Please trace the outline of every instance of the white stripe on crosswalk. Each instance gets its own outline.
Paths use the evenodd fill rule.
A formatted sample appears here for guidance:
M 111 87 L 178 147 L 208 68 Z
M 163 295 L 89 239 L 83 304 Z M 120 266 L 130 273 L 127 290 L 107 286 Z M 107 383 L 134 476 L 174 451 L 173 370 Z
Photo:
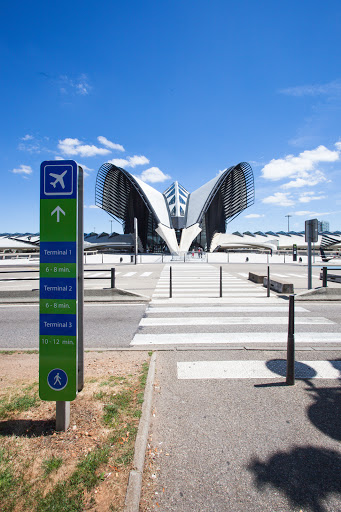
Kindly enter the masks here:
M 249 295 L 247 296 L 238 296 L 234 295 L 229 297 L 199 297 L 180 297 L 170 298 L 166 295 L 162 296 L 165 298 L 153 298 L 151 305 L 152 304 L 173 304 L 211 304 L 234 304 L 238 303 L 243 304 L 255 304 L 254 296 Z M 269 299 L 263 294 L 257 298 L 257 304 L 279 304 L 287 303 L 287 301 L 273 294 Z
M 159 307 L 149 306 L 146 312 L 149 314 L 178 313 L 212 313 L 229 312 L 227 313 L 242 312 L 248 313 L 253 312 L 281 312 L 288 313 L 288 306 L 214 306 L 209 307 L 205 306 L 199 307 L 197 306 L 189 307 Z M 295 312 L 308 312 L 308 310 L 302 307 L 296 306 L 295 308 Z
M 208 292 L 212 295 L 218 295 L 218 292 L 211 291 L 211 292 L 206 291 L 202 292 L 195 292 L 195 298 L 193 298 L 193 291 L 176 291 L 171 294 L 174 296 L 176 292 L 176 297 L 183 298 L 187 297 L 191 297 L 193 302 L 197 302 L 197 298 L 202 297 L 200 298 L 208 297 Z M 261 298 L 267 295 L 263 292 L 253 292 L 247 291 L 245 292 L 224 292 L 225 296 L 235 297 L 235 302 L 237 298 L 248 297 Z M 163 297 L 165 298 L 169 297 L 169 293 L 163 293 L 154 293 L 152 297 L 155 298 L 159 298 Z
M 283 360 L 264 361 L 246 360 L 231 360 L 229 361 L 204 361 L 182 362 L 177 362 L 177 373 L 178 379 L 230 379 L 257 378 L 267 379 L 279 378 L 283 379 L 285 376 L 285 366 L 286 362 Z M 304 361 L 295 363 L 295 378 L 300 379 L 314 378 L 331 379 L 338 379 L 341 375 L 341 361 Z
M 247 332 L 243 333 L 239 332 L 223 333 L 204 333 L 186 332 L 187 333 L 140 334 L 136 334 L 131 344 L 135 346 L 162 345 L 192 345 L 203 344 L 207 345 L 214 344 L 218 345 L 263 343 L 268 344 L 287 344 L 287 332 Z M 341 343 L 341 333 L 327 333 L 305 332 L 303 333 L 295 333 L 295 343 L 308 343 L 312 344 L 321 343 Z
M 141 274 L 141 277 L 146 277 L 152 274 L 152 272 L 145 272 Z
M 278 274 L 280 273 L 271 272 L 270 277 L 271 280 L 271 276 L 276 276 L 284 278 L 288 277 L 286 276 L 288 275 Z
M 122 277 L 130 277 L 136 274 L 138 272 L 129 272 L 125 274 L 124 273 Z
M 109 275 L 108 272 L 96 272 L 98 273 L 90 274 L 86 277 L 96 277 L 101 276 L 106 274 Z
M 238 273 L 238 275 L 241 275 L 243 277 L 248 277 L 248 274 L 246 273 Z
M 259 287 L 255 286 L 251 286 L 247 283 L 229 284 L 223 283 L 223 287 L 227 290 L 240 290 L 238 289 L 247 290 L 254 290 Z M 219 283 L 212 283 L 208 284 L 199 283 L 191 285 L 191 289 L 215 290 L 218 288 L 219 290 Z M 188 291 L 188 287 L 185 286 L 181 283 L 175 284 L 177 283 L 172 283 L 172 288 L 180 289 Z M 167 284 L 157 285 L 155 289 L 161 291 L 169 288 L 169 283 Z
M 142 318 L 139 326 L 177 326 L 184 325 L 188 326 L 211 325 L 232 325 L 236 324 L 249 325 L 288 325 L 288 317 L 248 317 L 244 316 L 240 317 L 204 317 L 199 317 L 166 318 Z M 321 317 L 299 317 L 295 319 L 295 325 L 306 324 L 310 325 L 313 324 L 334 324 L 334 322 L 328 319 Z

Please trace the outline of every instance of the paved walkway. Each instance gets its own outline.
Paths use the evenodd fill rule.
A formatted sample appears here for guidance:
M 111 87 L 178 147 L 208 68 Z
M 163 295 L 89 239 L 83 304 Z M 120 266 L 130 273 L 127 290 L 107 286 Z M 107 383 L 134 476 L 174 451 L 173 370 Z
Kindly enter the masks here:
M 285 353 L 276 351 L 258 355 L 259 362 L 257 370 L 253 351 L 176 351 L 158 352 L 155 396 L 147 464 L 152 464 L 155 485 L 153 505 L 161 512 L 250 512 L 340 512 L 341 508 L 341 390 L 340 385 L 341 367 L 337 352 L 329 352 L 330 363 L 321 364 L 320 353 L 308 352 L 297 353 L 297 357 L 305 360 L 297 366 L 301 376 L 305 374 L 305 380 L 297 380 L 295 386 L 286 386 L 283 371 L 285 364 Z

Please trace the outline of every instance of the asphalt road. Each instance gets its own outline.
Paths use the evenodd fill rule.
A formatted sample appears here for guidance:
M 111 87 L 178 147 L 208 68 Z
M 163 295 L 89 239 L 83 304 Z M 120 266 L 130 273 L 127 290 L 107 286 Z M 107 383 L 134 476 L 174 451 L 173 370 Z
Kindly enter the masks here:
M 98 303 L 84 305 L 84 337 L 85 349 L 104 348 L 127 348 L 136 333 L 147 306 L 146 304 L 109 304 Z M 11 348 L 19 348 L 38 349 L 38 320 L 39 309 L 38 304 L 21 305 L 9 304 L 1 304 L 0 309 L 0 349 Z M 309 303 L 309 316 L 322 316 L 334 322 L 329 328 L 329 332 L 338 332 L 340 320 L 340 303 L 332 303 Z M 188 330 L 200 332 L 200 327 L 190 326 L 181 328 L 174 325 L 172 332 L 184 331 Z M 226 326 L 206 326 L 204 331 L 224 332 L 228 330 Z M 320 325 L 303 326 L 305 330 L 309 329 L 310 332 L 318 332 L 322 330 Z M 154 334 L 162 333 L 162 326 L 156 326 L 152 328 Z M 276 332 L 277 324 L 267 326 L 268 332 Z M 233 327 L 234 331 L 237 327 L 239 332 L 244 332 L 246 328 L 242 325 Z M 235 316 L 239 313 L 226 313 L 222 316 Z
M 84 304 L 84 349 L 103 348 L 127 348 L 134 335 L 146 307 L 145 304 Z M 9 305 L 0 305 L 0 349 L 39 349 L 39 305 Z

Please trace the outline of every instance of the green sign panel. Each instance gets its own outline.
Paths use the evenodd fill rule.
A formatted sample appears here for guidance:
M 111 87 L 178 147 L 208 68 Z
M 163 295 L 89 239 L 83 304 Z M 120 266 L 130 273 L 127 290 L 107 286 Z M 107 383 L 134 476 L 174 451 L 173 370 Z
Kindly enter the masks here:
M 78 228 L 79 224 L 78 213 L 78 193 L 79 169 L 75 161 L 46 161 L 41 164 L 40 199 L 40 308 L 39 331 L 39 392 L 41 400 L 54 401 L 70 401 L 75 400 L 78 388 L 78 366 L 79 294 L 78 286 L 79 258 L 83 258 L 79 251 Z

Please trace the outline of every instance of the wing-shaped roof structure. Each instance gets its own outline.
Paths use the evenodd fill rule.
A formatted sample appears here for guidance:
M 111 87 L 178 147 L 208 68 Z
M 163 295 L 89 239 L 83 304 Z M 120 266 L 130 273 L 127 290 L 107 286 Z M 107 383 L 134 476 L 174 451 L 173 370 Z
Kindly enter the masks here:
M 124 233 L 132 233 L 134 229 L 134 217 L 138 218 L 138 227 L 140 242 L 145 250 L 153 250 L 168 247 L 171 253 L 186 251 L 192 246 L 200 246 L 209 251 L 214 234 L 218 232 L 225 232 L 225 226 L 242 211 L 254 203 L 254 185 L 252 169 L 248 163 L 243 162 L 235 166 L 230 167 L 191 194 L 179 182 L 174 182 L 163 194 L 125 170 L 110 163 L 103 164 L 98 172 L 96 183 L 96 205 L 103 209 L 123 225 Z

